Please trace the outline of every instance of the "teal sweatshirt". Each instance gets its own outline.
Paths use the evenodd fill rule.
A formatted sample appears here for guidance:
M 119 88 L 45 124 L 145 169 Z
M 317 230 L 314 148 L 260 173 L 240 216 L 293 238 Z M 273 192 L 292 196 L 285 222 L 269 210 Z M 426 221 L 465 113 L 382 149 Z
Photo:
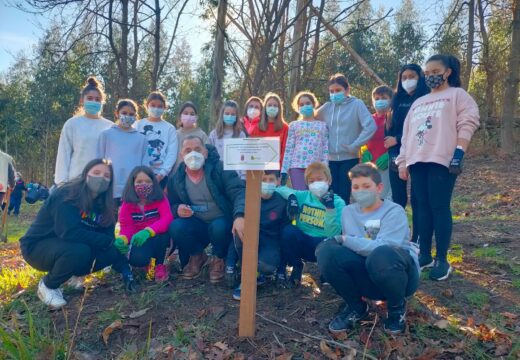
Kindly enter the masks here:
M 338 195 L 334 195 L 335 208 L 328 211 L 318 198 L 309 191 L 297 191 L 285 186 L 277 187 L 276 191 L 286 200 L 292 193 L 296 196 L 300 209 L 300 213 L 296 221 L 296 226 L 306 234 L 313 237 L 329 237 L 341 234 L 341 217 L 342 211 L 345 206 L 345 202 Z

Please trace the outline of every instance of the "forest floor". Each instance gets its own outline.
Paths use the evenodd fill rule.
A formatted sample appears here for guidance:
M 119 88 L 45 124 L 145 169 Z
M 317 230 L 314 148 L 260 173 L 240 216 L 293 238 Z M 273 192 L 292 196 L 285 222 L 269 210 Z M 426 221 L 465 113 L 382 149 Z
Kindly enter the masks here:
M 41 274 L 26 265 L 20 255 L 17 240 L 34 217 L 37 207 L 24 205 L 23 214 L 17 219 L 10 218 L 10 243 L 0 246 L 0 359 L 191 359 L 359 359 L 368 358 L 391 359 L 520 359 L 520 164 L 520 159 L 504 160 L 479 155 L 468 158 L 464 174 L 458 179 L 453 200 L 454 231 L 450 259 L 455 271 L 446 282 L 432 282 L 424 272 L 419 290 L 409 303 L 407 319 L 408 327 L 404 335 L 392 337 L 382 331 L 383 309 L 381 305 L 373 305 L 375 311 L 369 320 L 354 331 L 333 338 L 327 331 L 328 322 L 344 304 L 329 285 L 319 289 L 316 265 L 307 264 L 303 287 L 293 290 L 280 290 L 270 283 L 258 289 L 256 337 L 250 339 L 237 337 L 239 303 L 231 298 L 232 291 L 223 285 L 211 285 L 206 276 L 191 281 L 183 280 L 173 272 L 169 282 L 159 285 L 144 280 L 140 294 L 126 296 L 116 274 L 99 273 L 89 278 L 88 289 L 85 293 L 65 290 L 68 305 L 61 311 L 50 312 L 35 296 L 35 286 Z

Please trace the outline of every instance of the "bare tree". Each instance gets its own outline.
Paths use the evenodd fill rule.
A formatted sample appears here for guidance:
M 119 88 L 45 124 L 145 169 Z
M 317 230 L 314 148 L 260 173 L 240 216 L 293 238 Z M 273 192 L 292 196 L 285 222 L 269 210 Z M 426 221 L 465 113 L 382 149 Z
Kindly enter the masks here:
M 219 0 L 218 5 L 217 24 L 215 40 L 215 45 L 213 59 L 213 81 L 211 89 L 210 106 L 210 122 L 217 122 L 219 110 L 222 104 L 222 93 L 224 74 L 225 47 L 226 29 L 227 0 Z

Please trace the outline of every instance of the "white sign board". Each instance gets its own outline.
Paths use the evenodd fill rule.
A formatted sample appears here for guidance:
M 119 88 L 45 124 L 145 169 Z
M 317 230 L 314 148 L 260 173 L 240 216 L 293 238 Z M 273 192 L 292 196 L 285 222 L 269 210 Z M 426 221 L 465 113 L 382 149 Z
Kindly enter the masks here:
M 266 137 L 262 138 L 234 138 L 224 139 L 224 156 L 223 160 L 224 166 L 224 170 L 280 170 L 280 141 L 279 137 Z

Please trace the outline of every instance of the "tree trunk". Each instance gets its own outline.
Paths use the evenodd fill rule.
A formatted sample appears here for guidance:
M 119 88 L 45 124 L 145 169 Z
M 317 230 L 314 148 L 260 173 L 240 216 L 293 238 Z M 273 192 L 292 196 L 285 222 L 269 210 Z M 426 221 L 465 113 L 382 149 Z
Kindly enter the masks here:
M 305 25 L 305 15 L 303 17 L 304 9 L 307 4 L 307 0 L 298 0 L 297 2 L 296 13 L 298 17 L 295 22 L 292 39 L 293 45 L 292 51 L 291 53 L 289 81 L 289 98 L 293 98 L 299 89 L 300 72 L 303 49 Z
M 471 75 L 473 54 L 474 40 L 474 28 L 475 0 L 468 0 L 468 39 L 466 53 L 466 60 L 464 72 L 463 77 L 463 87 L 466 91 L 468 89 Z
M 505 153 L 510 154 L 515 153 L 514 128 L 514 122 L 515 110 L 518 105 L 520 77 L 520 0 L 513 0 L 513 5 L 512 9 L 513 13 L 512 29 L 511 50 L 508 63 L 509 71 L 506 82 L 505 95 L 503 105 L 501 131 L 501 148 Z
M 483 58 L 483 65 L 486 76 L 486 86 L 485 88 L 486 100 L 484 116 L 481 120 L 481 125 L 484 132 L 484 139 L 486 142 L 489 136 L 488 131 L 488 126 L 490 119 L 493 119 L 495 112 L 495 98 L 494 94 L 495 76 L 493 65 L 493 59 L 490 59 L 489 52 L 489 38 L 485 23 L 485 16 L 483 8 L 482 0 L 478 0 L 479 23 L 483 46 L 482 56 Z
M 122 7 L 121 32 L 121 47 L 120 52 L 121 60 L 120 62 L 121 66 L 119 70 L 121 78 L 120 85 L 120 97 L 128 97 L 128 87 L 129 83 L 128 68 L 128 45 L 129 27 L 128 22 L 129 0 L 122 0 L 121 3 Z
M 218 5 L 217 24 L 213 64 L 213 80 L 211 89 L 210 106 L 210 118 L 209 120 L 211 125 L 215 125 L 218 120 L 219 111 L 222 104 L 222 92 L 224 76 L 225 45 L 225 40 L 227 5 L 227 0 L 219 0 Z

